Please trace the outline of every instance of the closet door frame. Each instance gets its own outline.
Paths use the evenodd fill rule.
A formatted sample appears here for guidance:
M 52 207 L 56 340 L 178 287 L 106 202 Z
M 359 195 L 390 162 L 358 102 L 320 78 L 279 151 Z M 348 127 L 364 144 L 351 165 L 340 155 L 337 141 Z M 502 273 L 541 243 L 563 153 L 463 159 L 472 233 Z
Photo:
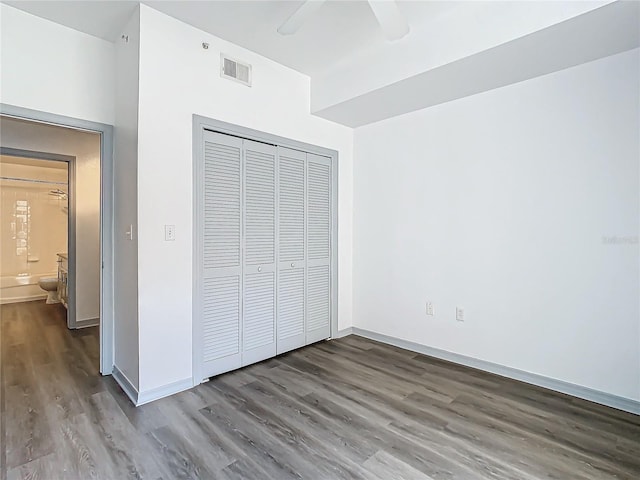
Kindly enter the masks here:
M 193 182 L 193 222 L 192 279 L 192 379 L 194 387 L 204 381 L 201 363 L 203 344 L 200 334 L 202 326 L 202 299 L 199 294 L 202 288 L 202 278 L 201 273 L 203 253 L 202 243 L 204 206 L 202 200 L 204 186 L 202 180 L 204 173 L 203 139 L 205 131 L 229 135 L 245 139 L 314 154 L 330 158 L 331 164 L 331 309 L 331 327 L 330 338 L 336 338 L 338 334 L 338 172 L 339 159 L 337 151 L 319 146 L 302 142 L 210 118 L 194 114 L 192 118 L 193 122 L 192 158 Z

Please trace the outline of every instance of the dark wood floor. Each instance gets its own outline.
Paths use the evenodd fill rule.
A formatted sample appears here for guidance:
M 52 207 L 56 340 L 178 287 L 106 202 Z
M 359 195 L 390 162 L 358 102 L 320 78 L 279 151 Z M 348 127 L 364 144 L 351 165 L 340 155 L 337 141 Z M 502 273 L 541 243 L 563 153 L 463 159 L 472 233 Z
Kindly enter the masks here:
M 194 389 L 135 409 L 110 377 L 99 377 L 97 328 L 71 332 L 65 328 L 63 308 L 36 302 L 1 307 L 1 478 L 58 479 L 192 478 L 213 479 L 542 479 L 640 479 L 640 417 L 352 336 L 318 344 L 214 379 Z

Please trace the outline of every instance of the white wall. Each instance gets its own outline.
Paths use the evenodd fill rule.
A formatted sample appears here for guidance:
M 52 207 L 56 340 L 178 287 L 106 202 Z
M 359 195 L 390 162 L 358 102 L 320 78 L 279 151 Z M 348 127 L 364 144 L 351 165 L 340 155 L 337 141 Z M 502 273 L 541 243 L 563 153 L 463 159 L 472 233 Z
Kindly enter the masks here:
M 76 180 L 75 184 L 76 238 L 76 321 L 99 319 L 100 313 L 100 134 L 85 132 L 50 125 L 24 121 L 3 117 L 0 121 L 0 128 L 2 132 L 1 146 L 12 148 L 75 156 Z
M 640 399 L 640 363 L 639 258 L 640 186 L 639 53 L 637 49 L 574 68 L 363 127 L 355 132 L 354 201 L 354 326 L 636 400 Z M 465 323 L 455 320 L 455 305 L 466 307 Z M 425 316 L 425 301 L 434 302 L 435 317 Z M 602 238 L 615 235 L 624 243 L 606 244 Z
M 40 18 L 1 3 L 0 8 L 0 51 L 2 66 L 0 73 L 0 102 L 7 104 L 113 125 L 114 113 L 115 48 L 111 43 Z
M 138 241 L 140 349 L 140 391 L 146 390 L 191 377 L 192 353 L 192 195 L 192 114 L 197 114 L 282 136 L 339 150 L 339 325 L 341 329 L 351 325 L 351 235 L 352 228 L 351 196 L 353 130 L 312 116 L 309 112 L 309 78 L 255 54 L 196 29 L 142 5 L 141 17 L 138 194 L 139 236 Z M 253 84 L 251 88 L 219 77 L 220 51 L 251 63 L 253 67 Z M 176 225 L 176 242 L 164 242 L 164 224 Z M 202 41 L 210 44 L 208 51 L 201 48 Z
M 137 8 L 122 32 L 129 37 L 128 43 L 121 39 L 116 42 L 116 69 L 117 67 L 114 142 L 114 299 L 114 364 L 136 389 L 139 385 L 139 366 L 138 297 L 138 273 L 137 208 L 138 204 L 137 183 L 138 135 L 139 50 L 140 40 L 140 12 Z M 133 225 L 133 239 L 125 234 Z

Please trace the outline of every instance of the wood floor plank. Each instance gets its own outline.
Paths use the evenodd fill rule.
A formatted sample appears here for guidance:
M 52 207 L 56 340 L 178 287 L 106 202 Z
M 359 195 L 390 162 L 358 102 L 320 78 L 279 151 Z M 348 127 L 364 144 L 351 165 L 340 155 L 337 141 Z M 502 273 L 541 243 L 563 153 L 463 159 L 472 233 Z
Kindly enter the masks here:
M 199 453 L 199 448 L 188 440 L 188 438 L 177 433 L 169 426 L 165 426 L 154 430 L 146 434 L 152 447 L 151 451 L 157 462 L 161 464 L 165 467 L 168 478 L 192 479 L 197 480 L 203 478 L 214 478 L 214 474 L 209 465 L 202 457 Z
M 460 404 L 438 405 L 424 398 L 425 408 L 431 412 L 450 420 L 444 432 L 461 442 L 471 444 L 481 451 L 491 455 L 495 452 L 500 452 L 501 459 L 521 471 L 526 472 L 536 478 L 563 478 L 567 470 L 572 471 L 572 478 L 576 480 L 587 478 L 580 473 L 585 465 L 577 455 L 571 456 L 557 445 L 531 435 L 508 423 L 499 422 L 473 409 L 460 408 Z M 417 398 L 411 397 L 407 401 L 416 402 Z
M 116 478 L 120 472 L 115 468 L 115 464 L 111 462 L 104 462 L 104 458 L 108 458 L 108 453 L 96 431 L 92 427 L 90 422 L 85 414 L 81 414 L 66 419 L 66 421 L 58 423 L 52 430 L 56 440 L 57 475 L 65 474 L 70 478 L 103 479 Z
M 146 473 L 154 478 L 161 477 L 162 470 L 159 465 L 150 458 L 149 443 L 142 432 L 137 431 L 122 411 L 110 392 L 106 391 L 91 395 L 86 414 L 93 425 L 97 435 L 102 441 L 107 452 L 109 461 L 128 476 L 134 478 L 144 478 Z
M 337 448 L 343 458 L 348 458 L 350 462 L 358 464 L 363 462 L 376 452 L 377 448 L 366 444 L 359 439 L 354 439 L 342 434 L 334 428 L 327 428 L 325 418 L 300 401 L 300 397 L 294 397 L 287 391 L 273 384 L 267 378 L 259 377 L 257 381 L 246 385 L 241 389 L 245 394 L 250 396 L 270 410 L 272 414 L 281 418 L 286 418 L 286 422 L 300 431 L 313 432 L 312 438 L 316 441 L 316 448 L 326 446 L 322 451 L 330 457 Z
M 362 463 L 377 451 L 377 446 L 370 445 L 358 438 L 346 435 L 334 424 L 331 429 L 326 426 L 327 419 L 321 412 L 309 407 L 299 394 L 295 394 L 273 378 L 269 378 L 257 375 L 257 381 L 246 385 L 242 390 L 247 390 L 250 395 L 258 400 L 277 415 L 286 418 L 299 429 L 313 433 L 314 437 L 334 449 L 339 448 L 343 456 L 348 456 L 353 462 Z
M 186 439 L 197 457 L 205 464 L 214 466 L 214 470 L 219 470 L 225 468 L 231 464 L 242 454 L 238 451 L 229 451 L 224 448 L 225 444 L 217 432 L 206 425 L 198 411 L 200 409 L 198 403 L 194 406 L 191 402 L 192 398 L 185 396 L 183 391 L 182 398 L 171 398 L 161 403 L 159 413 L 169 419 L 167 426 L 176 434 Z M 210 407 L 217 405 L 213 402 Z M 185 397 L 188 399 L 185 403 Z
M 236 389 L 217 381 L 212 387 L 218 389 L 225 400 L 217 405 L 227 403 L 240 414 L 233 417 L 236 422 L 243 422 L 247 425 L 251 424 L 263 433 L 260 441 L 262 446 L 276 456 L 283 457 L 287 451 L 292 465 L 296 471 L 304 473 L 303 478 L 364 479 L 361 469 L 343 454 L 338 459 L 335 454 L 335 446 L 328 444 L 324 444 L 316 439 L 316 432 L 300 429 L 287 418 L 283 418 L 266 408 L 252 396 L 246 396 Z
M 543 419 L 539 417 L 531 418 L 520 413 L 516 415 L 508 415 L 509 411 L 508 406 L 499 403 L 495 404 L 480 402 L 468 396 L 462 396 L 455 400 L 455 406 L 462 405 L 469 407 L 467 411 L 471 410 L 485 414 L 493 419 L 518 427 L 523 434 L 527 434 L 530 441 L 542 438 L 547 443 L 552 443 L 559 448 L 565 451 L 570 457 L 582 460 L 593 468 L 609 474 L 614 474 L 623 478 L 635 472 L 640 471 L 640 457 L 616 449 L 616 437 L 609 434 L 604 434 L 593 429 L 581 427 L 559 418 Z
M 17 385 L 5 386 L 3 392 L 5 412 L 11 412 L 10 416 L 3 412 L 3 420 L 2 424 L 5 429 L 5 446 L 7 468 L 12 468 L 34 460 L 54 452 L 54 442 L 45 411 L 45 405 L 49 399 L 41 397 L 37 382 L 30 362 L 21 362 L 21 383 Z
M 60 468 L 61 460 L 55 452 L 23 464 L 15 468 L 9 469 L 7 476 L 7 480 L 45 480 L 70 478 L 71 472 L 65 472 Z
M 213 379 L 189 391 L 136 408 L 112 378 L 98 375 L 99 335 L 95 327 L 70 332 L 66 327 L 64 307 L 40 302 L 0 306 L 0 440 L 0 480 L 37 479 L 135 479 L 170 480 L 176 478 L 240 480 L 404 479 L 409 480 L 482 479 L 637 480 L 640 476 L 640 417 L 537 387 L 354 336 L 315 344 Z
M 458 392 L 452 391 L 447 392 L 433 387 L 433 383 L 422 377 L 426 370 L 421 366 L 407 360 L 406 356 L 393 356 L 376 346 L 371 348 L 366 354 L 353 352 L 345 358 L 346 366 L 349 370 L 356 369 L 371 369 L 374 376 L 382 374 L 391 381 L 389 387 L 393 387 L 398 391 L 404 391 L 407 395 L 418 391 L 441 402 L 451 402 Z M 327 342 L 317 346 L 321 352 L 334 352 L 341 347 L 334 345 L 328 347 L 332 342 Z
M 161 413 L 160 406 L 156 403 L 147 404 L 139 407 L 135 407 L 129 398 L 111 377 L 104 383 L 105 390 L 109 392 L 131 425 L 139 432 L 146 433 L 169 424 L 171 418 Z
M 200 412 L 205 420 L 210 422 L 212 428 L 220 429 L 226 443 L 226 448 L 230 451 L 236 450 L 247 453 L 244 460 L 252 462 L 252 468 L 261 471 L 261 478 L 300 479 L 304 478 L 296 471 L 296 467 L 291 465 L 291 459 L 287 456 L 282 457 L 263 444 L 262 436 L 259 428 L 252 424 L 245 421 L 234 421 L 235 414 L 230 415 L 223 403 L 217 403 L 214 407 L 204 407 Z
M 391 478 L 401 478 L 404 480 L 433 480 L 433 478 L 423 473 L 398 459 L 384 450 L 380 450 L 364 462 L 363 466 L 371 472 L 371 475 L 381 480 L 385 480 Z
M 256 468 L 255 464 L 242 460 L 237 460 L 217 473 L 217 478 L 224 480 L 260 480 L 265 478 L 263 472 Z

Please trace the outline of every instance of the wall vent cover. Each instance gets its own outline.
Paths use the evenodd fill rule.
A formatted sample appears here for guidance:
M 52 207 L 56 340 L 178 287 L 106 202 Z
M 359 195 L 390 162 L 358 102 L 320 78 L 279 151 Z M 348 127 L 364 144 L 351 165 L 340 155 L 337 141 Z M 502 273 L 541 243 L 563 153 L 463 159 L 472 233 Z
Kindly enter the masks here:
M 222 53 L 221 56 L 220 69 L 221 77 L 230 79 L 238 82 L 250 87 L 252 78 L 252 69 L 250 64 L 241 62 Z

